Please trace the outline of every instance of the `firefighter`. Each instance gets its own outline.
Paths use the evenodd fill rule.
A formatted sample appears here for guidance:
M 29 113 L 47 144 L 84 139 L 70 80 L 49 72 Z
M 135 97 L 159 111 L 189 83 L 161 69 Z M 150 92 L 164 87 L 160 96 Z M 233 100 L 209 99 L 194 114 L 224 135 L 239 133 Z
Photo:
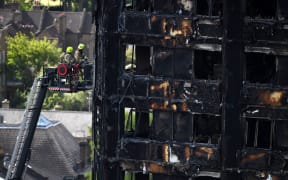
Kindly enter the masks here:
M 61 54 L 60 59 L 60 63 L 66 63 L 71 65 L 72 64 L 75 62 L 73 55 L 73 47 L 69 46 L 67 47 L 65 52 Z
M 74 56 L 76 63 L 80 63 L 80 64 L 86 61 L 87 59 L 87 57 L 84 52 L 85 44 L 81 43 L 78 45 L 76 52 L 75 50 L 75 52 Z

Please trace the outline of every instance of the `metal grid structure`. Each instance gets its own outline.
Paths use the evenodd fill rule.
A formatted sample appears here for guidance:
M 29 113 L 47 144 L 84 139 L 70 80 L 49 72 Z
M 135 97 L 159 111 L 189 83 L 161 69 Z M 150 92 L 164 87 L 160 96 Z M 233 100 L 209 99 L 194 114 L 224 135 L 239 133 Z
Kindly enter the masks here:
M 239 179 L 243 180 L 266 179 L 281 180 L 287 179 L 288 141 L 288 115 L 287 111 L 288 71 L 288 35 L 288 2 L 281 0 L 262 1 L 257 0 L 126 0 L 96 0 L 95 20 L 96 30 L 96 49 L 93 124 L 94 157 L 93 168 L 93 179 L 110 180 L 132 179 L 137 180 L 189 180 Z

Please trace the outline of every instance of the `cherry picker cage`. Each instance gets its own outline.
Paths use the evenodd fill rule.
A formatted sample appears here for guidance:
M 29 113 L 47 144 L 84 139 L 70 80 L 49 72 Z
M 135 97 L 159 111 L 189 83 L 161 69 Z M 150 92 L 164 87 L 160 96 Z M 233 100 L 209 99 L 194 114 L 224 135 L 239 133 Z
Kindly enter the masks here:
M 47 90 L 60 92 L 64 93 L 70 92 L 68 93 L 83 91 L 91 89 L 93 86 L 92 78 L 93 80 L 93 65 L 84 60 L 82 63 L 73 64 L 60 64 L 55 68 L 46 68 L 43 77 L 39 78 L 35 78 L 34 82 L 31 88 L 26 107 L 23 117 L 20 129 L 18 133 L 12 156 L 8 166 L 8 169 L 6 175 L 5 180 L 20 180 L 24 178 L 26 168 L 31 169 L 29 162 L 31 154 L 31 146 L 35 132 L 37 124 L 42 108 L 43 103 L 46 95 Z
M 288 40 L 288 2 L 281 0 L 260 1 L 256 0 L 97 0 L 95 12 L 96 38 L 96 52 L 93 127 L 94 154 L 93 171 L 93 179 L 110 180 L 132 179 L 137 180 L 189 180 L 218 180 L 288 179 L 288 130 L 287 96 L 288 88 Z

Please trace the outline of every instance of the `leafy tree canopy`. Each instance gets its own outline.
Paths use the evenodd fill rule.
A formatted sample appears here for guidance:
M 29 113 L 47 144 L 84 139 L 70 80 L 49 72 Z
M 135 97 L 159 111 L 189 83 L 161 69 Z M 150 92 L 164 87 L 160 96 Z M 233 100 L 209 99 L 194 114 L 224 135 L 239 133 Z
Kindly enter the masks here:
M 26 35 L 21 33 L 17 33 L 16 36 L 7 38 L 7 66 L 9 75 L 7 76 L 11 79 L 23 81 L 25 87 L 29 87 L 32 85 L 33 79 L 37 76 L 44 65 L 54 65 L 58 62 L 58 58 L 60 53 L 59 48 L 57 48 L 57 42 L 52 40 L 52 42 L 45 37 L 42 39 L 36 39 L 35 36 L 29 37 Z
M 33 6 L 33 1 L 29 0 L 15 0 L 17 1 L 13 0 L 4 0 L 6 4 L 7 3 L 12 3 L 16 2 L 19 3 L 21 10 L 27 10 L 25 11 L 32 10 Z
M 22 33 L 18 33 L 13 37 L 7 37 L 6 41 L 7 43 L 7 60 L 6 64 L 7 68 L 7 79 L 11 81 L 15 81 L 22 82 L 25 88 L 19 88 L 14 92 L 10 92 L 10 103 L 11 107 L 24 108 L 26 100 L 25 96 L 29 95 L 29 91 L 35 77 L 40 76 L 40 73 L 44 65 L 49 65 L 54 66 L 59 60 L 59 56 L 61 52 L 57 46 L 57 42 L 48 40 L 45 36 L 43 39 L 36 39 L 35 35 L 28 36 Z
M 61 107 L 62 110 L 84 111 L 88 111 L 90 106 L 91 106 L 91 96 L 89 96 L 89 92 L 85 92 L 81 91 L 82 92 L 74 93 L 66 93 L 64 94 L 62 93 L 48 92 L 47 97 L 44 102 L 43 107 L 45 109 L 51 109 L 49 110 L 55 109 L 56 105 L 57 106 Z
M 59 61 L 59 57 L 61 52 L 61 48 L 57 48 L 57 41 L 51 41 L 44 37 L 43 39 L 37 39 L 32 34 L 31 37 L 24 34 L 19 33 L 15 35 L 17 36 L 7 38 L 7 56 L 8 80 L 17 80 L 22 82 L 26 88 L 22 89 L 16 89 L 15 94 L 10 97 L 11 107 L 24 108 L 25 106 L 25 102 L 27 98 L 22 97 L 27 96 L 34 79 L 37 77 L 41 76 L 41 71 L 44 66 L 55 66 Z M 53 92 L 48 92 L 43 105 L 43 109 L 53 109 L 57 106 L 59 106 L 64 110 L 88 111 L 91 108 L 89 92 L 82 92 L 70 94 L 57 93 Z

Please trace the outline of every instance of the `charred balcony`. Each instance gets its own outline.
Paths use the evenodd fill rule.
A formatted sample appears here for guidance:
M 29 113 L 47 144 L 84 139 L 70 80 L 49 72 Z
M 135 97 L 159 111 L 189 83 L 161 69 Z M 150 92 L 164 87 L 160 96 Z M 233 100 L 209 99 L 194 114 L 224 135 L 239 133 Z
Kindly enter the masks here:
M 145 8 L 142 7 L 136 8 L 137 4 L 142 4 L 142 1 L 134 1 L 133 8 L 127 8 L 121 14 L 119 27 L 120 37 L 125 41 L 141 44 L 165 46 L 170 47 L 178 47 L 207 48 L 213 51 L 218 50 L 222 42 L 223 23 L 222 10 L 222 2 L 218 0 L 178 1 L 167 3 L 158 0 L 152 2 L 145 1 Z M 258 52 L 256 51 L 269 52 L 275 54 L 287 54 L 287 24 L 285 10 L 288 8 L 288 4 L 278 0 L 269 1 L 262 3 L 258 0 L 254 0 L 246 3 L 246 13 L 245 24 L 243 27 L 243 34 L 246 52 Z M 186 12 L 183 3 L 186 2 Z
M 288 91 L 287 70 L 288 66 L 287 21 L 288 3 L 283 0 L 262 1 L 258 0 L 244 1 L 236 1 L 237 9 L 230 0 L 140 0 L 112 1 L 102 2 L 97 23 L 99 25 L 98 38 L 97 72 L 96 79 L 94 125 L 94 139 L 96 146 L 95 166 L 97 177 L 105 180 L 124 179 L 125 174 L 134 180 L 163 179 L 182 180 L 210 180 L 221 179 L 225 180 L 288 179 L 288 132 Z M 237 12 L 231 12 L 230 6 Z

